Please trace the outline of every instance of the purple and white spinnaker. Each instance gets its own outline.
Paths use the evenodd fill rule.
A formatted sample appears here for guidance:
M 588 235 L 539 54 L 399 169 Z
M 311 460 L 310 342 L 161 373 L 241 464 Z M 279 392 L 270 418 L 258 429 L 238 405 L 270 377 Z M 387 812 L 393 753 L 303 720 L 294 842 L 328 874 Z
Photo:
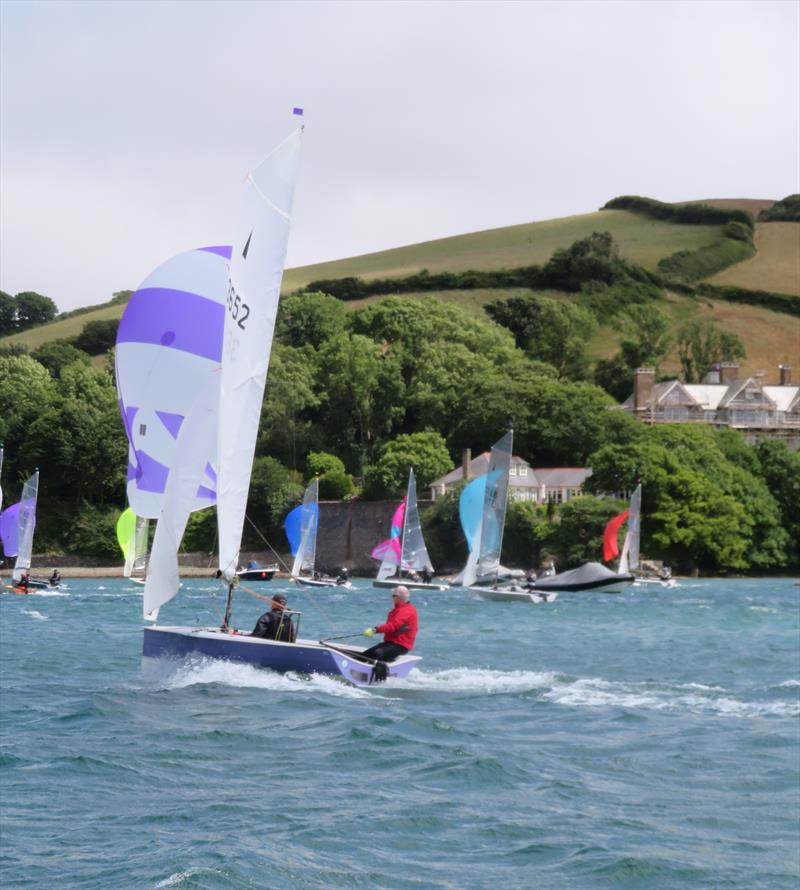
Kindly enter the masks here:
M 131 507 L 138 516 L 158 519 L 170 469 L 175 462 L 177 440 L 184 420 L 200 399 L 206 399 L 210 388 L 217 394 L 219 387 L 230 247 L 218 246 L 183 252 L 159 266 L 132 296 L 120 320 L 116 345 L 116 376 L 120 407 L 129 445 L 127 495 Z M 189 509 L 196 510 L 214 505 L 216 494 L 216 444 L 207 453 L 204 474 L 196 489 Z

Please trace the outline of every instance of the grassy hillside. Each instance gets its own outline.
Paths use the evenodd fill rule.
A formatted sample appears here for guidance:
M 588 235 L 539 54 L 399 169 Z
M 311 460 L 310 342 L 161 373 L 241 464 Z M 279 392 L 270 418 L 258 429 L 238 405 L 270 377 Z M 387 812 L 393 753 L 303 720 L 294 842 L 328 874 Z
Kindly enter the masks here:
M 625 257 L 654 271 L 660 259 L 683 249 L 696 249 L 719 238 L 722 227 L 686 225 L 657 221 L 624 210 L 604 210 L 593 213 L 478 232 L 287 270 L 282 287 L 286 294 L 316 279 L 355 276 L 363 278 L 400 277 L 422 270 L 459 272 L 470 268 L 491 270 L 546 262 L 555 250 L 597 231 L 611 231 Z M 677 321 L 691 315 L 714 318 L 743 339 L 748 351 L 747 372 L 763 369 L 772 377 L 772 368 L 782 361 L 800 369 L 800 321 L 757 307 L 672 296 L 667 308 Z M 793 223 L 767 223 L 756 225 L 757 255 L 752 259 L 727 269 L 713 278 L 713 282 L 800 295 L 800 225 Z M 88 321 L 120 317 L 123 307 L 117 303 L 7 338 L 1 342 L 23 341 L 31 350 L 50 340 L 75 336 Z M 481 316 L 485 302 L 513 295 L 514 291 L 487 289 L 481 290 L 433 292 L 439 300 L 454 302 Z M 608 356 L 616 352 L 618 335 L 610 329 L 603 329 L 589 346 L 593 358 Z M 755 215 L 773 201 L 745 199 L 715 199 L 705 202 L 728 209 L 744 209 Z M 380 298 L 348 302 L 349 310 Z M 553 293 L 554 298 L 571 299 L 568 295 Z M 677 370 L 677 357 L 667 367 Z
M 755 237 L 756 255 L 750 259 L 730 267 L 713 276 L 710 281 L 715 284 L 738 286 L 753 290 L 765 290 L 796 295 L 800 296 L 800 223 L 789 222 L 756 223 Z
M 33 350 L 43 344 L 54 340 L 70 338 L 79 334 L 87 322 L 100 320 L 119 319 L 124 309 L 124 304 L 109 304 L 85 313 L 80 314 L 61 320 L 57 320 L 5 338 L 0 338 L 0 343 L 22 343 L 28 346 L 29 350 Z
M 431 272 L 510 268 L 547 262 L 555 249 L 565 247 L 597 231 L 608 231 L 612 233 L 624 257 L 655 271 L 659 259 L 683 249 L 695 249 L 720 237 L 721 227 L 682 225 L 646 219 L 640 215 L 620 210 L 601 210 L 593 213 L 476 232 L 325 263 L 316 264 L 287 271 L 284 277 L 284 291 L 288 292 L 304 286 L 313 280 L 354 276 L 365 278 L 402 277 L 426 268 Z

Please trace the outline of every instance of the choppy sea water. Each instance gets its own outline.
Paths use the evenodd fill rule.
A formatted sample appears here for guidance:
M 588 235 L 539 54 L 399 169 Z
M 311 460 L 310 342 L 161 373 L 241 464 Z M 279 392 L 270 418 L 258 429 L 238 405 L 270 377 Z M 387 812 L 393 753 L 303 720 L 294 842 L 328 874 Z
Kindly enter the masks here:
M 728 888 L 794 888 L 800 878 L 800 591 L 793 580 L 686 581 L 673 590 L 631 588 L 624 594 L 571 594 L 545 606 L 483 602 L 460 590 L 414 596 L 422 624 L 416 652 L 425 659 L 409 680 L 358 690 L 330 679 L 279 675 L 245 666 L 207 661 L 166 665 L 141 660 L 141 589 L 122 580 L 70 580 L 62 595 L 0 596 L 0 882 L 4 888 Z M 288 591 L 291 605 L 303 611 L 301 635 L 315 639 L 355 631 L 384 619 L 390 596 L 360 581 L 353 592 L 302 591 L 273 582 L 258 589 Z M 194 579 L 162 613 L 163 623 L 219 623 L 225 604 L 217 582 Z M 249 630 L 262 610 L 261 603 L 239 593 L 233 623 Z

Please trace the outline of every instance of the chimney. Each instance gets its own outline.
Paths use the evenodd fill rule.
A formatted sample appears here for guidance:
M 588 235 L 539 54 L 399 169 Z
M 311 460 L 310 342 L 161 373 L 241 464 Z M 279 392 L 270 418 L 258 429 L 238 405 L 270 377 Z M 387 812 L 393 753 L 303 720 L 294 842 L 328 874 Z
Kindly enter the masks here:
M 706 383 L 711 384 L 718 384 L 721 382 L 720 365 L 717 363 L 711 365 L 708 371 L 706 379 Z
M 764 370 L 759 370 L 754 373 L 754 379 L 759 389 L 763 389 L 765 374 Z
M 791 366 L 781 364 L 779 367 L 780 380 L 779 381 L 781 386 L 787 386 L 791 385 L 791 373 L 792 369 Z
M 638 415 L 643 414 L 651 408 L 655 378 L 655 370 L 652 368 L 637 368 L 634 373 L 634 413 Z
M 463 480 L 468 481 L 470 477 L 471 451 L 470 447 L 462 450 L 462 476 Z
M 737 379 L 739 375 L 739 365 L 735 362 L 721 362 L 720 367 L 721 383 L 725 384 L 729 384 Z

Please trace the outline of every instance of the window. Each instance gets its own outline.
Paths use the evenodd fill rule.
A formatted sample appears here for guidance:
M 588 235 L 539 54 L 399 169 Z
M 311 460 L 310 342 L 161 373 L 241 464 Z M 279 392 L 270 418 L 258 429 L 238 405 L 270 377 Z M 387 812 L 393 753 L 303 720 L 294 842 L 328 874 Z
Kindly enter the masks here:
M 519 475 L 522 476 L 527 476 L 528 472 L 528 468 L 523 466 L 519 466 Z
M 517 474 L 517 467 L 515 466 L 511 466 L 510 469 L 510 475 L 512 476 L 516 476 Z

